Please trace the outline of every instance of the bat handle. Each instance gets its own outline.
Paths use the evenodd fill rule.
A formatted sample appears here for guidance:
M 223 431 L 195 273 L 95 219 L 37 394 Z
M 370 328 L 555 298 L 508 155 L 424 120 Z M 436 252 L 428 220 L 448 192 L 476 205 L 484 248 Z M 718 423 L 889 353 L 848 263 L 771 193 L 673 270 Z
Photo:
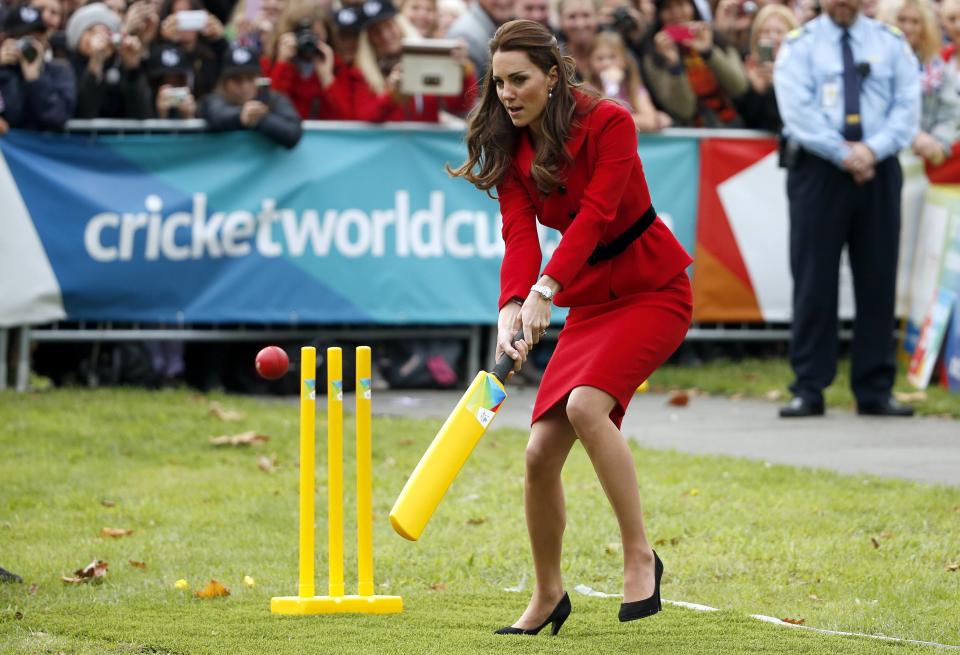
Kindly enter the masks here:
M 514 360 L 504 353 L 496 363 L 492 372 L 502 383 L 506 383 L 508 374 L 514 367 Z M 514 342 L 523 340 L 524 336 L 522 327 L 516 334 L 513 339 Z

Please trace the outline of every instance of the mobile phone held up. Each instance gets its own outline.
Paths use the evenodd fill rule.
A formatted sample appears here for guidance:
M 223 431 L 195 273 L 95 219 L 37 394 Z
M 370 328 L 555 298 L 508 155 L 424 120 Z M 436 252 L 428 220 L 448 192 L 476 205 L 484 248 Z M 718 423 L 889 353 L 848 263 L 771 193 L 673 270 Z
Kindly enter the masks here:
M 269 100 L 269 91 L 271 82 L 270 78 L 264 77 L 259 77 L 255 79 L 256 89 L 256 100 L 265 104 L 268 104 Z
M 176 12 L 176 22 L 178 31 L 185 32 L 201 32 L 206 25 L 208 18 L 208 14 L 206 10 L 190 10 L 188 11 L 180 11 Z
M 695 37 L 695 31 L 688 25 L 682 24 L 666 25 L 662 30 L 665 32 L 676 42 L 681 44 L 691 42 Z
M 763 41 L 759 41 L 757 48 L 757 58 L 760 63 L 766 63 L 773 62 L 775 57 L 774 46 L 773 42 Z

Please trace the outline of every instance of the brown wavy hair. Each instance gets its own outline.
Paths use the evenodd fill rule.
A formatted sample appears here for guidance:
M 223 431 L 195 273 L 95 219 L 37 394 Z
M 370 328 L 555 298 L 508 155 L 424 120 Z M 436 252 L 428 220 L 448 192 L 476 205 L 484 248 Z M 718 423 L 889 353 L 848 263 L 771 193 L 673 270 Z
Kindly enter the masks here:
M 499 51 L 524 51 L 534 65 L 547 75 L 553 66 L 557 68 L 558 78 L 541 117 L 542 137 L 537 140 L 536 151 L 530 174 L 541 193 L 550 193 L 562 184 L 562 168 L 571 160 L 564 146 L 574 122 L 577 106 L 574 90 L 581 86 L 575 79 L 576 66 L 573 59 L 560 53 L 557 41 L 551 32 L 540 23 L 527 20 L 515 20 L 503 24 L 496 32 L 489 44 L 491 57 Z M 519 131 L 512 123 L 497 94 L 491 64 L 482 82 L 480 100 L 468 116 L 465 140 L 468 153 L 467 159 L 459 168 L 453 169 L 448 165 L 446 169 L 451 176 L 462 177 L 492 197 L 490 190 L 502 181 L 511 165 Z M 577 91 L 592 96 L 591 92 Z

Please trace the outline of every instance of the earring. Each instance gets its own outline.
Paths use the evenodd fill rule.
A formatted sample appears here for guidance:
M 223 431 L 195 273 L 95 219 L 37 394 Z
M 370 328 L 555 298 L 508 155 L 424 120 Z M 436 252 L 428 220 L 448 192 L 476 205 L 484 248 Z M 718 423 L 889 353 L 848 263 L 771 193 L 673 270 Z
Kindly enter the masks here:
M 552 94 L 553 88 L 550 88 L 548 91 L 548 99 L 552 99 Z

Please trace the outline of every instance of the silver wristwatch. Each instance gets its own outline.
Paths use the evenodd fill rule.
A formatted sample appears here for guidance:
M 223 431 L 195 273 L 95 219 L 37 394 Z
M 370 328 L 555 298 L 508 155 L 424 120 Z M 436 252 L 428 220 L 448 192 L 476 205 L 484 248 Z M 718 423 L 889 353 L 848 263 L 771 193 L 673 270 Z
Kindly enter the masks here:
M 531 291 L 538 293 L 543 299 L 551 303 L 555 292 L 549 287 L 545 285 L 538 285 L 536 284 L 531 287 Z

